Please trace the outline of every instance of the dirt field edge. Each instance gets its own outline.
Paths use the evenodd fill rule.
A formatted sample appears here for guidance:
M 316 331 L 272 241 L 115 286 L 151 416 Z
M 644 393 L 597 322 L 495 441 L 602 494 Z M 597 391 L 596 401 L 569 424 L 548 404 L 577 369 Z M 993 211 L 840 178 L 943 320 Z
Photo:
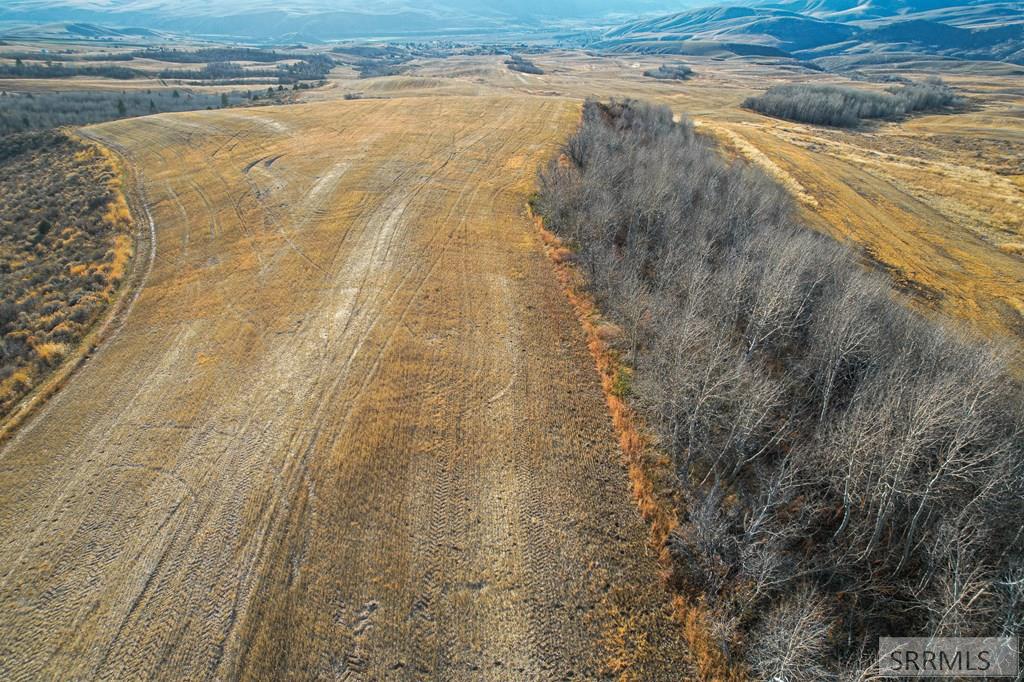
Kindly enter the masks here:
M 536 214 L 528 204 L 528 214 L 534 222 L 545 252 L 587 338 L 587 346 L 593 358 L 622 456 L 628 470 L 632 497 L 649 531 L 648 541 L 656 556 L 665 600 L 687 646 L 687 658 L 699 678 L 740 682 L 747 679 L 746 672 L 727 658 L 714 642 L 706 612 L 701 604 L 691 602 L 677 589 L 669 549 L 670 536 L 678 524 L 679 510 L 682 503 L 671 480 L 674 476 L 669 458 L 657 449 L 642 418 L 631 406 L 620 388 L 633 372 L 606 340 L 615 336 L 616 327 L 603 318 L 595 301 L 583 288 L 585 277 L 573 263 L 571 250 L 553 233 L 545 227 L 543 217 Z M 624 679 L 629 679 L 630 654 L 626 647 L 618 647 L 607 667 Z

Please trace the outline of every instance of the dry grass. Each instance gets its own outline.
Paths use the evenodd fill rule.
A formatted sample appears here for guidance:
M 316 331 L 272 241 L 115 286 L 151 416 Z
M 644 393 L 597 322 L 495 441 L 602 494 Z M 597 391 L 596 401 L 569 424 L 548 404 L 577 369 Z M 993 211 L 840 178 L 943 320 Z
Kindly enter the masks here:
M 556 274 L 587 336 L 588 346 L 600 377 L 607 405 L 629 473 L 632 496 L 649 528 L 649 542 L 659 559 L 663 584 L 668 592 L 672 612 L 684 636 L 689 667 L 699 679 L 739 681 L 746 678 L 743 670 L 726 659 L 711 633 L 709 613 L 702 605 L 689 603 L 681 596 L 673 595 L 678 589 L 668 545 L 670 535 L 678 526 L 678 504 L 670 459 L 654 446 L 642 419 L 629 404 L 626 389 L 631 371 L 610 343 L 622 333 L 617 326 L 603 319 L 593 299 L 585 290 L 585 277 L 564 255 L 569 252 L 557 235 L 546 229 L 540 217 L 533 217 L 548 256 L 556 267 Z M 625 619 L 607 636 L 613 646 L 608 668 L 622 680 L 639 679 L 633 676 L 636 651 L 643 643 L 633 631 L 633 620 Z
M 962 150 L 944 146 L 950 134 L 925 134 L 924 127 L 939 117 L 928 117 L 912 122 L 919 131 L 908 133 L 893 125 L 871 136 L 848 133 L 820 133 L 794 129 L 741 129 L 749 141 L 772 157 L 812 194 L 823 198 L 809 215 L 824 232 L 849 240 L 892 273 L 897 284 L 915 294 L 915 303 L 950 316 L 965 319 L 986 335 L 1020 337 L 1023 321 L 1024 301 L 1018 283 L 1024 279 L 1024 262 L 1002 247 L 1007 234 L 1024 235 L 1019 211 L 1024 210 L 1024 193 L 1019 185 L 985 163 L 986 156 L 965 155 Z M 994 128 L 983 134 L 995 136 L 1008 132 Z M 973 113 L 951 117 L 969 120 Z M 969 130 L 971 122 L 960 121 Z
M 710 610 L 702 603 L 690 603 L 681 596 L 675 596 L 672 603 L 675 616 L 682 624 L 692 663 L 695 669 L 700 671 L 700 679 L 718 682 L 742 682 L 748 679 L 746 672 L 739 666 L 727 660 L 720 647 L 718 639 L 711 635 L 714 625 Z
M 952 115 L 924 116 L 863 131 L 844 131 L 770 119 L 741 109 L 742 100 L 772 85 L 791 82 L 850 83 L 844 77 L 743 60 L 718 61 L 699 57 L 687 58 L 697 75 L 686 82 L 664 82 L 644 77 L 642 71 L 658 67 L 660 56 L 622 55 L 603 57 L 573 52 L 555 52 L 536 59 L 546 74 L 532 77 L 508 71 L 497 56 L 427 61 L 410 70 L 402 82 L 386 79 L 359 81 L 359 90 L 377 96 L 413 96 L 509 92 L 579 98 L 631 97 L 666 104 L 692 118 L 731 150 L 764 168 L 799 199 L 812 223 L 829 235 L 855 243 L 915 297 L 915 304 L 944 316 L 968 320 L 981 334 L 1024 339 L 1024 304 L 1020 284 L 1024 279 L 1024 261 L 1001 246 L 1024 240 L 1024 120 L 1019 115 L 1024 99 L 1014 77 L 998 64 L 978 62 L 944 73 L 940 65 L 916 72 L 896 67 L 874 66 L 873 76 L 895 73 L 918 80 L 937 74 L 973 102 L 971 111 Z M 334 81 L 340 89 L 354 86 L 341 72 Z
M 68 347 L 62 343 L 46 342 L 34 346 L 33 350 L 39 359 L 46 365 L 53 365 L 65 356 Z
M 603 320 L 594 301 L 584 290 L 583 276 L 565 256 L 571 252 L 558 237 L 546 229 L 541 218 L 533 217 L 548 256 L 556 266 L 556 274 L 587 336 L 587 344 L 599 375 L 608 408 L 629 471 L 633 497 L 644 519 L 650 526 L 650 544 L 660 558 L 663 568 L 669 569 L 671 565 L 666 543 L 669 535 L 677 524 L 677 515 L 672 505 L 672 488 L 664 484 L 672 475 L 668 461 L 651 450 L 649 437 L 645 435 L 639 417 L 626 401 L 623 386 L 630 371 L 621 361 L 618 354 L 608 342 L 610 337 L 617 335 L 617 326 Z

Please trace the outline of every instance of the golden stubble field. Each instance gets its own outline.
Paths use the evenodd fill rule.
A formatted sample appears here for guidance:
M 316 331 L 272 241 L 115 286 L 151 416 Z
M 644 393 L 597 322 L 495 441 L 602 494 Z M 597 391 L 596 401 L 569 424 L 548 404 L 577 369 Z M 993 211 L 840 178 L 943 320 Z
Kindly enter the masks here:
M 0 451 L 0 677 L 16 680 L 106 678 L 532 679 L 597 676 L 627 643 L 644 679 L 676 679 L 681 653 L 622 464 L 584 338 L 524 211 L 536 167 L 576 125 L 576 103 L 530 96 L 344 102 L 146 117 L 92 127 L 85 132 L 121 151 L 134 167 L 156 226 L 155 262 L 127 320 L 50 403 Z

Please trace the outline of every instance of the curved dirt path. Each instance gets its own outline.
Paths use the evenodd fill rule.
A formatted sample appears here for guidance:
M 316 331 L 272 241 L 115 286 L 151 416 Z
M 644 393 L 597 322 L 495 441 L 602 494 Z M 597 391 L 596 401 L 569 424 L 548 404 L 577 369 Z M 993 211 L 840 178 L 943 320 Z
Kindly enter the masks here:
M 157 229 L 155 262 L 129 320 L 0 452 L 0 679 L 559 679 L 604 677 L 610 659 L 633 658 L 630 672 L 644 679 L 679 679 L 679 646 L 666 617 L 642 523 L 633 507 L 597 380 L 580 331 L 523 212 L 536 168 L 576 123 L 578 107 L 562 100 L 518 97 L 360 101 L 148 117 L 95 126 L 89 134 L 125 150 L 138 169 Z

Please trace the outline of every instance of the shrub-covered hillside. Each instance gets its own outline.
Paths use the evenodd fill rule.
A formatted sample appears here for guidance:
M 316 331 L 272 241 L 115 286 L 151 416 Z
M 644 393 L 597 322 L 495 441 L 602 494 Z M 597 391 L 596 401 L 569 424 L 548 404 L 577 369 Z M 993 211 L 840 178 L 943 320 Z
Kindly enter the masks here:
M 99 148 L 57 131 L 12 134 L 2 138 L 0 146 L 0 366 L 0 417 L 4 414 L 78 343 L 118 288 L 132 253 L 131 220 L 113 163 Z

